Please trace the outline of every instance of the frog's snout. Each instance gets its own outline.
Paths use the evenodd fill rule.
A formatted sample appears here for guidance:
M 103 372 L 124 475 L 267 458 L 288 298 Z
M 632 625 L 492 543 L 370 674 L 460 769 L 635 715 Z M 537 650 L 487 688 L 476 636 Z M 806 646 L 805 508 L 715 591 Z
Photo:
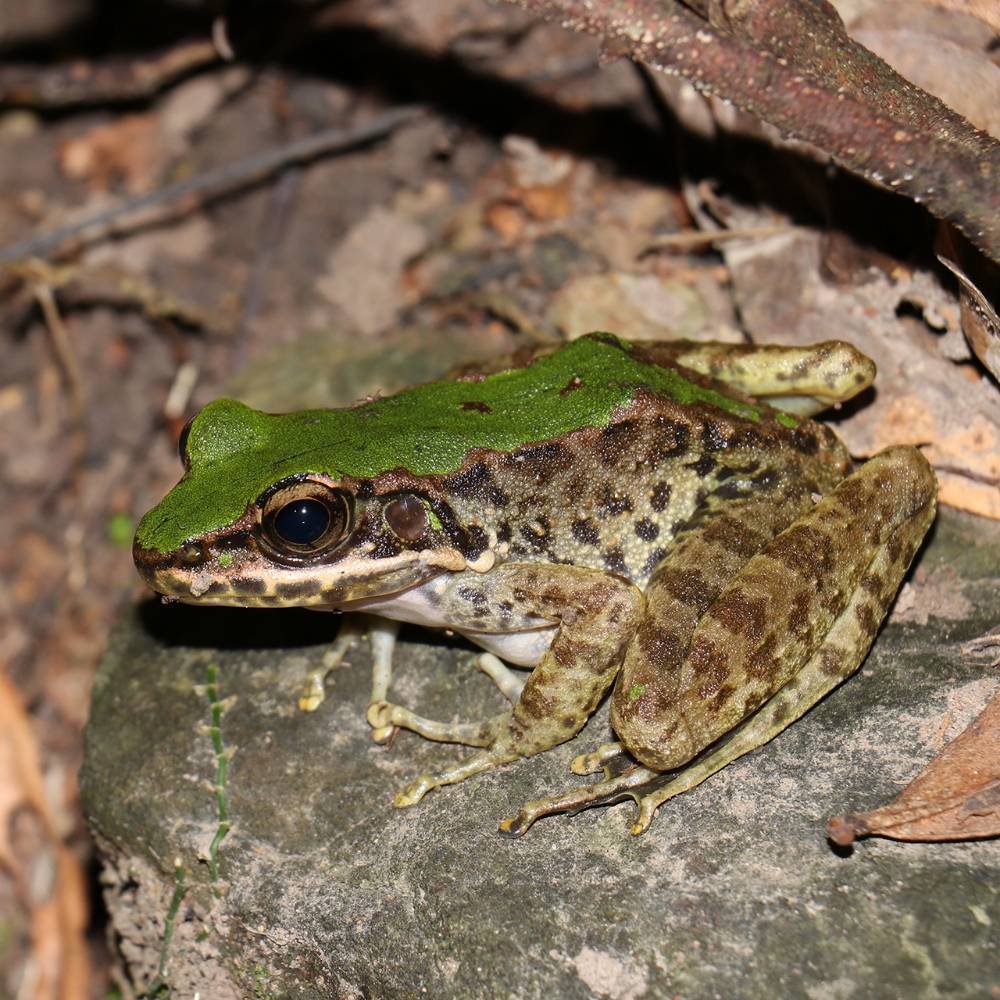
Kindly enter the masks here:
M 201 547 L 196 544 L 187 544 L 174 551 L 165 553 L 144 547 L 135 539 L 132 550 L 133 560 L 137 570 L 144 581 L 150 588 L 162 595 L 175 598 L 181 596 L 184 590 L 189 590 L 191 574 L 204 559 L 204 553 Z

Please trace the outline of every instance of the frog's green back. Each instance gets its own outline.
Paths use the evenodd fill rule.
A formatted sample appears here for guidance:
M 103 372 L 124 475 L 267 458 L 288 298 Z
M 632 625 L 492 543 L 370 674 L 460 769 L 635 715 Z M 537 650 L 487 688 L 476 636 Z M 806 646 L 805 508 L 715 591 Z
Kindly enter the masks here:
M 261 413 L 233 400 L 218 400 L 203 408 L 191 425 L 187 446 L 190 470 L 176 487 L 140 522 L 136 541 L 145 548 L 169 552 L 189 539 L 218 529 L 242 517 L 248 505 L 274 483 L 292 475 L 307 473 L 364 478 L 399 468 L 415 475 L 447 474 L 459 469 L 469 449 L 513 450 L 525 444 L 551 439 L 581 428 L 605 426 L 615 410 L 631 401 L 641 386 L 681 404 L 705 403 L 745 419 L 759 420 L 759 409 L 689 381 L 676 371 L 644 362 L 630 354 L 628 344 L 609 334 L 593 334 L 574 341 L 525 367 L 502 371 L 478 380 L 430 383 L 348 409 L 316 410 L 277 415 Z

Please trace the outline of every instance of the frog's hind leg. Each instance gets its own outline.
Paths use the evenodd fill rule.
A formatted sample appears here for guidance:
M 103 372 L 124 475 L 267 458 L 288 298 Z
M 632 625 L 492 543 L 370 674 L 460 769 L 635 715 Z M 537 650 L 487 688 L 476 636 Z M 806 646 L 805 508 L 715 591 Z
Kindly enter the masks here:
M 624 686 L 629 698 L 642 708 L 640 697 L 648 683 L 637 663 L 650 665 L 656 673 L 676 673 L 700 618 L 747 561 L 813 505 L 809 488 L 775 481 L 775 491 L 759 490 L 740 499 L 708 497 L 703 513 L 693 519 L 675 539 L 674 544 L 647 585 L 645 614 L 627 654 L 617 690 Z M 574 813 L 591 806 L 614 804 L 630 797 L 639 802 L 639 789 L 662 777 L 659 771 L 636 764 L 621 742 L 612 742 L 575 758 L 570 768 L 578 775 L 604 771 L 604 780 L 524 804 L 517 814 L 500 822 L 500 832 L 509 836 L 522 836 L 539 817 L 557 813 Z
M 738 345 L 715 342 L 665 342 L 643 346 L 654 359 L 663 358 L 724 383 L 748 395 L 800 416 L 810 416 L 858 394 L 872 383 L 876 375 L 874 362 L 848 343 L 836 340 L 802 347 L 779 345 Z
M 666 599 L 666 590 L 681 592 L 688 561 L 678 568 L 669 555 L 659 579 L 667 586 L 646 594 L 654 608 L 630 650 L 613 699 L 613 723 L 624 744 L 646 765 L 630 767 L 613 743 L 575 761 L 575 771 L 604 767 L 606 780 L 527 805 L 501 825 L 502 832 L 520 835 L 540 816 L 633 798 L 640 808 L 632 832 L 645 831 L 659 806 L 774 737 L 859 666 L 935 513 L 935 486 L 932 472 L 918 450 L 904 446 L 883 451 L 748 561 L 731 582 L 715 593 L 702 575 L 687 577 L 697 625 L 686 641 L 655 614 L 659 592 L 660 610 L 676 617 L 682 606 Z M 706 536 L 704 531 L 689 540 L 688 548 L 697 553 Z M 772 618 L 780 629 L 767 630 Z M 772 686 L 760 694 L 762 682 Z
M 700 783 L 739 757 L 763 745 L 799 718 L 858 668 L 866 655 L 907 569 L 934 517 L 935 509 L 933 483 L 925 478 L 918 495 L 925 501 L 894 530 L 885 544 L 879 547 L 843 610 L 834 621 L 823 642 L 796 675 L 722 743 L 656 789 L 636 797 L 640 810 L 631 831 L 638 835 L 648 827 L 660 805 Z M 917 465 L 926 463 L 915 449 L 893 449 L 894 455 L 883 453 L 865 467 L 890 463 L 903 451 L 919 458 Z

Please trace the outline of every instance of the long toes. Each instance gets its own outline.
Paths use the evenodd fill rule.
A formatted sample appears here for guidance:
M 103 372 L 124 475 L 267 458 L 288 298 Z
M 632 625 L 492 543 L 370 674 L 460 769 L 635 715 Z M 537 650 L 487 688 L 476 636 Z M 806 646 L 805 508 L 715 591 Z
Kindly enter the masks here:
M 439 785 L 433 775 L 423 774 L 413 781 L 394 796 L 393 801 L 394 806 L 401 808 L 409 807 L 419 803 L 428 792 Z

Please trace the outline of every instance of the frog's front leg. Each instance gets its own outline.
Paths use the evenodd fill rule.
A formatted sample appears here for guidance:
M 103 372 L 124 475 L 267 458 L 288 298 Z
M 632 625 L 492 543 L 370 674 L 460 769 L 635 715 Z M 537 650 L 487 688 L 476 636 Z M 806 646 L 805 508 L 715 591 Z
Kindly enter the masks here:
M 615 677 L 627 645 L 641 618 L 644 601 L 639 589 L 624 580 L 595 570 L 559 565 L 512 563 L 494 569 L 481 581 L 483 599 L 492 606 L 509 608 L 513 615 L 546 620 L 559 626 L 552 643 L 532 672 L 512 709 L 485 724 L 491 728 L 489 746 L 453 767 L 433 775 L 423 774 L 395 797 L 395 805 L 404 806 L 415 804 L 431 789 L 456 782 L 498 766 L 549 749 L 573 737 L 582 728 Z
M 372 651 L 372 682 L 370 705 L 385 702 L 392 674 L 392 662 L 399 626 L 397 621 L 359 613 L 352 613 L 345 616 L 334 642 L 324 654 L 320 667 L 309 671 L 298 700 L 299 709 L 306 712 L 316 711 L 326 698 L 325 685 L 328 675 L 339 667 L 351 645 L 367 633 Z M 373 723 L 373 741 L 384 744 L 391 736 L 395 728 L 392 724 L 380 725 Z
M 528 804 L 502 827 L 506 833 L 522 833 L 541 815 L 634 797 L 641 810 L 632 831 L 641 834 L 664 801 L 693 787 L 735 759 L 769 741 L 859 667 L 935 513 L 935 480 L 928 463 L 914 447 L 897 447 L 880 453 L 745 563 L 741 571 L 711 601 L 678 658 L 666 614 L 677 611 L 677 586 L 684 572 L 669 555 L 647 590 L 648 615 L 628 653 L 612 702 L 612 723 L 626 748 L 645 765 L 572 793 Z M 699 753 L 731 731 L 729 739 L 699 758 Z

